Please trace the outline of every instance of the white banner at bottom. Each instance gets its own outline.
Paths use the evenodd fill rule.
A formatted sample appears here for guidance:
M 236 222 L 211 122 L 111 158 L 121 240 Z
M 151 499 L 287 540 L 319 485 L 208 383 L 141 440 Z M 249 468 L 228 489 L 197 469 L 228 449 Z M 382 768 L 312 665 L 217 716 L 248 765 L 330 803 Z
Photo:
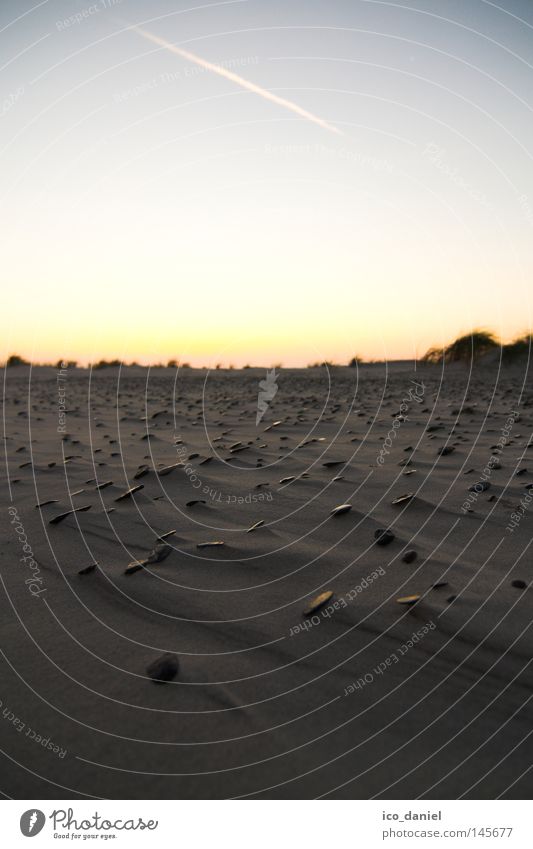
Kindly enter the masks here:
M 326 846 L 341 841 L 344 847 L 412 846 L 425 847 L 475 845 L 525 848 L 531 846 L 530 804 L 525 801 L 438 801 L 434 802 L 390 801 L 189 801 L 185 800 L 51 801 L 47 800 L 19 801 L 8 800 L 0 804 L 1 843 L 7 847 L 28 846 L 28 840 L 35 838 L 35 847 L 70 843 L 127 847 L 166 847 L 191 846 L 212 849 L 265 849 L 295 847 L 302 843 Z

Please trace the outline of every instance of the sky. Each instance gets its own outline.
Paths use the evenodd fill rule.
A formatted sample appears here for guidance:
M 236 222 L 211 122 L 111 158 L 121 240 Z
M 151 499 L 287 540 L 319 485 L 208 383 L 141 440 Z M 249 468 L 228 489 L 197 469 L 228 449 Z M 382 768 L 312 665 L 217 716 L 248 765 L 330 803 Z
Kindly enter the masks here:
M 213 3 L 179 0 L 4 0 L 0 5 L 0 170 L 3 307 L 0 316 L 3 359 L 14 351 L 34 361 L 118 359 L 146 363 L 175 359 L 195 365 L 303 365 L 318 361 L 346 362 L 355 354 L 368 359 L 412 358 L 475 327 L 489 327 L 505 340 L 531 329 L 533 250 L 533 3 L 528 0 L 231 0 Z

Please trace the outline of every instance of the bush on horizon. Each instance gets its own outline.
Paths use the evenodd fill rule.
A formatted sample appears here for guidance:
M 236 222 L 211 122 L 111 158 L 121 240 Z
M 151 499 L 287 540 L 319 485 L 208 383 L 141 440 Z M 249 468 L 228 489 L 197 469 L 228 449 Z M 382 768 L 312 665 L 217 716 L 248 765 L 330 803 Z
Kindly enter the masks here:
M 436 348 L 431 348 L 426 352 L 422 358 L 422 362 L 435 363 L 467 362 L 477 360 L 500 346 L 495 336 L 491 331 L 477 330 L 473 330 L 471 333 L 462 335 L 446 346 L 442 349 Z
M 482 330 L 474 330 L 469 334 L 464 334 L 443 348 L 431 348 L 422 356 L 422 361 L 435 364 L 442 363 L 477 361 L 500 348 L 502 360 L 509 362 L 521 357 L 528 355 L 531 350 L 533 336 L 529 333 L 523 334 L 509 343 L 504 344 L 498 340 L 493 332 Z
M 11 354 L 8 358 L 6 362 L 6 367 L 12 366 L 21 366 L 30 365 L 29 361 L 23 359 L 20 355 L 16 354 Z

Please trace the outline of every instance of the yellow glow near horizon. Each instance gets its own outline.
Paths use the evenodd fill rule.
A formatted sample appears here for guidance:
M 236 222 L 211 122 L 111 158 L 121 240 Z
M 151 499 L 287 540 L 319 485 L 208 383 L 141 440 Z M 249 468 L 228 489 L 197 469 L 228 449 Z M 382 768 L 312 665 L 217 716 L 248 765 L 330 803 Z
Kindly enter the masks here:
M 104 358 L 151 363 L 173 359 L 199 366 L 217 363 L 300 366 L 323 360 L 346 363 L 356 354 L 365 359 L 411 359 L 476 327 L 486 327 L 506 341 L 531 328 L 532 205 L 524 188 L 525 154 L 508 127 L 519 126 L 519 103 L 494 91 L 489 76 L 472 78 L 468 62 L 451 67 L 439 52 L 423 49 L 351 32 L 356 48 L 369 56 L 358 65 L 337 31 L 276 26 L 242 32 L 223 27 L 228 10 L 218 9 L 195 51 L 172 19 L 165 34 L 122 28 L 113 42 L 87 40 L 90 31 L 72 27 L 62 43 L 44 42 L 39 55 L 24 54 L 21 71 L 36 82 L 2 116 L 6 137 L 2 161 L 4 208 L 2 265 L 8 298 L 0 316 L 3 357 L 15 352 L 32 361 L 55 361 L 62 357 L 86 363 Z M 496 110 L 494 119 L 462 96 L 468 84 Z M 387 14 L 369 6 L 359 14 Z

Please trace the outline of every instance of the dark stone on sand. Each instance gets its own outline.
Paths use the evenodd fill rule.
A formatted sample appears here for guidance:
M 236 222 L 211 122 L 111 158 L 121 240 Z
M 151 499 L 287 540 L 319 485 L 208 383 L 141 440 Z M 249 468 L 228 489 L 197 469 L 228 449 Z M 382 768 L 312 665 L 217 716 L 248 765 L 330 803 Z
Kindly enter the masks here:
M 171 536 L 175 535 L 176 531 L 177 530 L 173 529 L 172 530 L 165 532 L 158 536 L 157 536 L 156 540 L 157 542 L 162 541 Z
M 417 550 L 409 550 L 407 551 L 406 551 L 402 558 L 402 562 L 409 564 L 415 561 L 418 555 L 416 551 Z
M 124 500 L 131 497 L 135 493 L 144 488 L 144 485 L 140 484 L 131 488 L 127 491 L 114 499 L 116 503 L 117 502 Z
M 177 677 L 179 670 L 179 661 L 176 654 L 166 653 L 147 666 L 146 673 L 149 678 L 156 683 L 162 683 L 170 681 Z
M 439 582 L 435 582 L 432 586 L 433 589 L 439 589 L 449 585 L 447 581 L 437 581 Z
M 205 504 L 206 502 L 205 500 L 197 499 L 186 502 L 186 507 L 191 507 L 197 504 Z
M 134 561 L 124 570 L 124 574 L 129 575 L 133 574 L 146 566 L 148 562 L 145 558 L 141 560 Z
M 169 474 L 177 468 L 181 466 L 182 464 L 178 462 L 178 463 L 173 464 L 156 470 L 158 476 L 165 476 Z
M 468 491 L 473 492 L 484 492 L 490 488 L 490 482 L 486 481 L 479 481 L 479 482 L 470 486 Z
M 457 596 L 455 595 L 450 595 L 446 600 L 446 602 L 450 604 L 454 602 L 456 600 Z
M 374 534 L 376 545 L 385 546 L 391 543 L 395 538 L 393 532 L 388 529 L 377 529 Z
M 93 563 L 86 567 L 85 567 L 78 571 L 79 576 L 80 575 L 84 575 L 88 574 L 92 572 L 96 569 L 97 564 Z
M 516 579 L 511 582 L 511 585 L 515 588 L 523 590 L 527 588 L 527 584 L 524 580 Z

